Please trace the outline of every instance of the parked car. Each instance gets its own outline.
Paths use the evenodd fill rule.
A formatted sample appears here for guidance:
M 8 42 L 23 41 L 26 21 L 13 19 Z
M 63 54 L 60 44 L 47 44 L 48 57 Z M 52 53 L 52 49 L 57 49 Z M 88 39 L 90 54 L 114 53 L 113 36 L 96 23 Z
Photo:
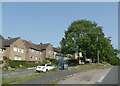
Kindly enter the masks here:
M 36 69 L 37 72 L 46 72 L 55 68 L 55 67 L 49 64 L 41 64 L 37 66 Z

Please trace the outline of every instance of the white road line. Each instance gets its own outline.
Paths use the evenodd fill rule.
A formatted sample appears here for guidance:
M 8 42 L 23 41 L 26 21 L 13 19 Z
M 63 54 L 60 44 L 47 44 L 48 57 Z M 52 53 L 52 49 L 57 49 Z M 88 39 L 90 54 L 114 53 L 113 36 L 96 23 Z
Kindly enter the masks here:
M 108 71 L 108 72 L 99 79 L 96 83 L 101 83 L 102 81 L 110 71 L 112 68 Z
M 106 76 L 102 76 L 97 82 L 98 83 L 102 82 L 102 81 L 105 77 Z

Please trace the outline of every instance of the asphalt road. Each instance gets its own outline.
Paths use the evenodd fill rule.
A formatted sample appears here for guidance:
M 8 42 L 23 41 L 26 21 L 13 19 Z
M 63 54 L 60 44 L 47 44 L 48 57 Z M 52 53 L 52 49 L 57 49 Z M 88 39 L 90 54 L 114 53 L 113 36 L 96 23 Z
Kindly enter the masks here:
M 101 77 L 106 75 L 111 69 L 111 67 L 109 68 L 108 68 L 100 69 L 102 68 L 98 69 L 94 69 L 81 72 L 76 74 L 71 77 L 65 78 L 60 80 L 57 84 L 96 84 L 97 81 L 97 83 L 103 81 L 101 80 L 102 78 Z
M 24 75 L 33 74 L 35 73 L 35 69 L 19 69 L 21 70 L 9 71 L 2 71 L 2 77 L 5 78 L 16 76 L 20 76 Z
M 40 76 L 39 78 L 33 79 L 19 83 L 17 84 L 49 84 L 49 81 L 54 80 L 58 78 L 63 77 L 65 76 L 74 74 L 79 73 L 81 74 L 80 70 L 62 70 L 64 71 L 59 71 L 55 73 L 47 75 Z M 120 67 L 113 67 L 112 68 L 107 74 L 102 81 L 103 82 L 98 83 L 101 84 L 118 84 L 118 80 L 119 82 L 118 77 L 118 72 L 119 74 L 118 69 L 119 68 L 120 71 Z M 6 77 L 19 76 L 24 75 L 31 74 L 35 73 L 35 70 L 33 69 L 26 69 L 22 70 L 10 71 L 5 71 L 1 73 L 3 74 L 2 77 Z M 93 77 L 91 75 L 90 73 L 90 77 L 85 76 L 84 78 L 87 77 L 88 79 Z M 99 75 L 100 77 L 100 74 Z
M 118 71 L 118 68 L 120 70 L 119 67 L 120 69 L 120 67 L 116 66 L 114 67 L 113 67 L 105 77 L 100 84 L 118 84 L 119 79 L 118 81 L 118 75 L 120 71 Z
M 47 75 L 41 76 L 39 78 L 33 79 L 23 82 L 19 83 L 20 84 L 49 84 L 51 80 L 55 80 L 55 79 L 69 75 L 74 74 L 80 72 L 80 70 L 61 70 L 63 71 L 59 71 L 55 73 Z

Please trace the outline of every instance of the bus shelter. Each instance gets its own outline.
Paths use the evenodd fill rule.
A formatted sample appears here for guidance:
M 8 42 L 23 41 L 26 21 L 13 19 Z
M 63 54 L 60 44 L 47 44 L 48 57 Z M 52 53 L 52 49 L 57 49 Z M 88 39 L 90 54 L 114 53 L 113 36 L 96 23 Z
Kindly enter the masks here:
M 62 70 L 67 69 L 68 69 L 68 57 L 66 55 L 62 54 L 57 54 L 55 58 L 56 60 L 56 67 Z

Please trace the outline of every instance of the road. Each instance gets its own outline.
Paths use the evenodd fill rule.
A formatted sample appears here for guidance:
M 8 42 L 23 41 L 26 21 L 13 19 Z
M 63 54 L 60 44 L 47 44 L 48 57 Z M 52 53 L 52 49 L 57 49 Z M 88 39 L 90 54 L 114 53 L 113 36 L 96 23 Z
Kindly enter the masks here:
M 39 78 L 33 79 L 23 82 L 19 83 L 20 84 L 50 84 L 48 83 L 52 80 L 56 80 L 55 79 L 69 75 L 74 74 L 80 72 L 80 70 L 61 70 L 63 71 L 59 71 L 52 74 L 41 76 Z
M 18 83 L 19 84 L 50 84 L 48 83 L 52 80 L 54 80 L 58 78 L 62 78 L 57 84 L 97 84 L 95 83 L 104 84 L 117 84 L 118 82 L 118 67 L 113 67 L 111 68 L 99 69 L 95 69 L 86 71 L 74 70 L 65 70 L 59 71 L 55 73 L 47 75 L 44 75 L 39 77 L 35 79 L 33 79 L 26 81 Z M 35 73 L 35 70 L 33 69 L 25 69 L 12 72 L 14 71 L 9 71 L 3 72 L 3 77 L 7 77 L 18 76 L 24 75 L 31 74 Z M 63 78 L 65 76 L 70 76 L 67 78 Z
M 118 72 L 118 68 L 120 70 L 120 67 L 116 67 L 118 66 L 114 67 L 110 70 L 110 71 L 102 81 L 100 84 L 118 84 L 118 74 L 120 71 Z
M 67 78 L 64 79 L 59 81 L 57 84 L 118 84 L 118 67 L 114 67 L 110 68 L 101 69 L 87 70 L 89 71 L 79 73 L 71 77 Z
M 2 71 L 2 77 L 5 78 L 16 76 L 26 75 L 30 74 L 34 74 L 35 73 L 35 69 L 33 68 L 31 69 L 23 69 L 12 71 Z

